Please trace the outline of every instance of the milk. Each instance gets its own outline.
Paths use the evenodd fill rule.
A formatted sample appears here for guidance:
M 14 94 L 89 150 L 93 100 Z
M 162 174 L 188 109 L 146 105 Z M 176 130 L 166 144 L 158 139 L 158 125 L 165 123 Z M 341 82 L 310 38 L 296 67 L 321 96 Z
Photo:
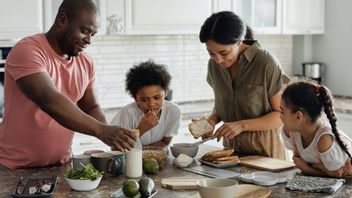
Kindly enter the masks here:
M 131 178 L 137 178 L 142 176 L 143 171 L 142 152 L 142 146 L 141 142 L 139 138 L 139 130 L 137 129 L 133 129 L 135 130 L 131 130 L 131 135 L 135 137 L 136 139 L 134 146 L 131 150 L 126 152 L 126 163 L 125 176 Z
M 143 172 L 142 155 L 142 150 L 134 148 L 127 152 L 126 153 L 126 168 L 125 173 L 126 177 L 132 178 L 136 178 L 141 177 Z

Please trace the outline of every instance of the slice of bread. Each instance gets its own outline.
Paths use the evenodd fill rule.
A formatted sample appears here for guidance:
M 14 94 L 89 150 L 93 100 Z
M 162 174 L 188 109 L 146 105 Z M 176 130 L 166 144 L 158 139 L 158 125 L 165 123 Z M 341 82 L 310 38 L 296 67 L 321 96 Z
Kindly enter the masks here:
M 189 124 L 188 127 L 189 130 L 194 137 L 197 138 L 203 135 L 204 134 L 209 132 L 213 130 L 213 128 L 209 122 L 205 119 L 199 119 L 201 120 L 197 120 Z
M 236 162 L 236 164 L 240 162 L 238 158 L 230 158 L 227 160 L 218 160 L 220 161 L 216 160 L 211 163 L 220 164 L 235 164 Z
M 207 161 L 213 161 L 219 158 L 231 156 L 233 154 L 234 150 L 235 149 L 224 149 L 222 150 L 218 150 L 209 152 L 202 156 L 201 159 Z
M 224 157 L 216 158 L 215 161 L 224 161 L 233 160 L 237 160 L 238 158 L 238 156 L 226 156 L 228 157 Z

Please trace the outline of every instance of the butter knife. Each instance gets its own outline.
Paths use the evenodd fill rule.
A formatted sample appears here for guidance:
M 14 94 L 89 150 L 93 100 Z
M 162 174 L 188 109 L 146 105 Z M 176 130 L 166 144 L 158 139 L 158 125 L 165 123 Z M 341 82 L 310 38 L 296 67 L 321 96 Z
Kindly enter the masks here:
M 192 146 L 199 146 L 201 144 L 205 143 L 207 141 L 215 139 L 217 137 L 213 136 L 215 137 L 211 137 L 197 142 L 192 143 Z
M 20 181 L 17 187 L 16 193 L 22 195 L 24 192 L 27 185 L 29 179 L 26 177 L 21 177 Z

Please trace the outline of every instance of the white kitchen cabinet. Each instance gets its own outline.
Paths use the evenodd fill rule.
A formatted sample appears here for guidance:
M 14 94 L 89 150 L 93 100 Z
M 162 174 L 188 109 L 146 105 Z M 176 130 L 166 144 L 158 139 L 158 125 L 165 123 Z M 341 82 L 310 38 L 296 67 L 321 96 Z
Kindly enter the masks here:
M 43 31 L 43 0 L 0 0 L 0 39 L 19 39 L 23 37 L 31 35 Z
M 255 34 L 277 34 L 281 33 L 281 29 L 282 9 L 281 0 L 233 0 L 232 6 L 232 10 L 244 20 L 253 30 Z
M 107 24 L 108 33 L 111 34 L 187 34 L 198 34 L 201 26 L 207 17 L 211 15 L 213 11 L 213 0 L 136 0 L 107 0 L 107 19 L 110 20 Z M 124 9 L 120 9 L 122 5 Z
M 283 34 L 324 34 L 325 0 L 283 0 Z

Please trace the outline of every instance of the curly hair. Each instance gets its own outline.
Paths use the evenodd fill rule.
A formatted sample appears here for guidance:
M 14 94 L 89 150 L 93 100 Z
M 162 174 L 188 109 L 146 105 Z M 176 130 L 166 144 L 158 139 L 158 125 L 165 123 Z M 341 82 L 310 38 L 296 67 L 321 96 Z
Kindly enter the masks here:
M 352 159 L 352 157 L 348 150 L 347 145 L 343 142 L 337 126 L 337 119 L 336 114 L 334 110 L 333 103 L 333 97 L 330 91 L 326 86 L 322 86 L 313 81 L 306 78 L 298 78 L 298 80 L 295 80 L 288 85 L 284 91 L 282 95 L 282 99 L 285 103 L 290 108 L 292 112 L 301 111 L 306 112 L 310 118 L 312 122 L 316 122 L 316 121 L 321 115 L 324 111 L 331 125 L 332 131 L 335 136 L 336 140 L 339 145 L 348 156 Z
M 145 86 L 158 85 L 166 92 L 169 90 L 169 86 L 171 78 L 170 74 L 167 70 L 165 65 L 160 64 L 156 64 L 153 60 L 149 60 L 145 62 L 143 62 L 133 66 L 126 74 L 125 89 L 133 98 L 136 98 L 136 96 L 139 90 Z

